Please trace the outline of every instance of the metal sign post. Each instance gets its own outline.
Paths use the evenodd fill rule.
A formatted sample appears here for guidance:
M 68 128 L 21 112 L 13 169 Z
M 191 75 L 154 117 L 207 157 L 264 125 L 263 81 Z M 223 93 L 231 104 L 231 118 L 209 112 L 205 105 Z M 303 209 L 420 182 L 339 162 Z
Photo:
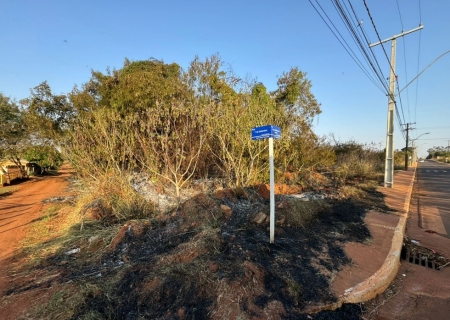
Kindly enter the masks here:
M 281 131 L 279 127 L 271 125 L 267 125 L 259 127 L 252 128 L 251 136 L 252 140 L 269 139 L 269 154 L 270 176 L 270 243 L 274 243 L 275 225 L 275 205 L 274 182 L 274 166 L 273 143 L 273 139 L 279 139 L 281 136 Z

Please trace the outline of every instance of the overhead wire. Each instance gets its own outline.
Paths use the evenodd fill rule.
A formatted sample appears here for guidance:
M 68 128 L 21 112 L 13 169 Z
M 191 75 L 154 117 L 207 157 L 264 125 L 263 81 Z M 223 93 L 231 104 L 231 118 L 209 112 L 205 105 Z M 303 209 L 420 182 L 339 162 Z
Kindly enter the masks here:
M 421 7 L 421 0 L 419 0 L 419 12 L 420 22 L 422 22 Z
M 352 5 L 350 0 L 347 0 L 348 3 L 352 11 L 355 18 L 358 23 L 359 28 L 365 40 L 367 45 L 370 49 L 370 51 L 374 60 L 383 79 L 383 83 L 384 81 L 384 79 L 386 79 L 380 66 L 377 58 L 374 52 L 372 47 L 370 47 L 370 42 L 369 40 L 362 24 L 362 20 L 359 19 Z M 347 9 L 347 7 L 344 1 L 344 5 Z
M 414 111 L 414 116 L 416 122 L 417 109 L 418 97 L 419 79 L 417 79 L 416 86 L 415 106 Z M 421 30 L 419 30 L 419 46 L 418 51 L 417 70 L 417 75 L 419 72 L 420 61 L 421 45 Z M 419 0 L 419 12 L 420 24 L 422 24 L 421 4 L 421 0 Z
M 329 21 L 328 23 L 327 21 L 312 2 L 313 1 L 309 0 L 310 3 L 315 10 L 336 38 L 344 48 L 353 60 L 363 72 L 369 79 L 380 91 L 385 92 L 381 87 L 373 78 L 369 73 L 362 63 L 358 58 L 339 31 L 324 10 L 318 1 L 316 0 L 317 5 Z M 329 23 L 334 27 L 332 29 L 329 24 Z
M 389 64 L 390 68 L 393 72 L 395 75 L 395 72 L 391 66 L 389 58 L 382 42 L 381 38 L 376 27 L 373 19 L 367 4 L 366 1 L 367 0 L 363 0 L 363 2 L 365 6 L 367 12 L 378 39 L 382 48 L 386 58 Z
M 396 101 L 395 103 L 395 107 L 400 127 L 401 129 L 402 124 L 400 122 L 400 117 Z M 402 113 L 403 113 L 403 111 L 401 95 L 399 95 L 400 104 Z M 406 137 L 404 133 L 404 130 L 401 130 L 403 136 L 406 141 Z M 397 87 L 397 91 L 399 91 L 398 82 L 396 83 Z M 403 118 L 404 119 L 405 119 L 404 114 L 402 114 Z M 405 121 L 404 123 L 406 123 Z
M 450 126 L 437 126 L 435 127 L 421 127 L 416 129 L 421 130 L 435 129 L 446 128 L 450 128 Z
M 371 21 L 371 22 L 376 34 L 384 53 L 387 60 L 389 64 L 391 70 L 394 74 L 395 76 L 395 71 L 394 71 L 383 44 L 380 36 L 377 29 L 374 21 L 370 12 L 370 10 L 367 4 L 366 0 L 363 0 L 364 5 L 366 9 L 368 15 Z M 398 111 L 396 107 L 396 112 L 398 117 L 400 116 Z M 396 77 L 395 81 L 397 82 L 397 87 L 398 85 L 398 80 Z M 403 123 L 406 123 L 405 119 L 403 119 Z M 402 112 L 403 114 L 403 109 L 402 105 L 400 107 L 402 108 Z M 394 100 L 395 97 L 390 97 Z M 399 119 L 399 122 L 401 122 L 401 119 Z M 404 135 L 403 131 L 402 132 Z
M 385 88 L 385 89 L 389 94 L 389 89 L 384 82 L 384 75 L 380 74 L 376 68 L 375 68 L 373 60 L 370 58 L 361 42 L 363 41 L 358 37 L 357 33 L 349 21 L 352 18 L 348 18 L 348 9 L 345 5 L 347 12 L 344 11 L 342 6 L 340 5 L 339 0 L 334 0 L 333 3 L 341 18 L 350 33 L 353 37 L 355 42 L 360 48 L 361 53 L 365 56 L 367 61 L 371 65 L 372 69 L 379 79 Z M 400 113 L 399 113 L 397 104 L 393 98 L 398 123 L 401 129 L 402 124 Z M 402 101 L 399 95 L 400 100 L 400 104 L 403 117 L 403 121 L 405 119 L 403 110 L 403 106 Z M 403 130 L 400 131 L 404 139 L 406 140 L 405 134 Z M 354 10 L 353 11 L 355 17 L 358 22 L 357 16 Z M 376 60 L 376 58 L 372 50 L 371 52 Z M 365 38 L 367 43 L 369 44 L 366 36 Z M 396 81 L 397 87 L 398 89 L 398 81 Z M 348 1 L 351 7 L 351 4 L 350 0 Z M 377 60 L 377 64 L 379 68 L 379 65 Z M 402 122 L 405 123 L 405 121 Z
M 373 73 L 378 79 L 387 92 L 388 90 L 387 86 L 385 83 L 382 74 L 381 76 L 374 64 L 374 62 L 364 46 L 359 34 L 357 30 L 353 25 L 354 23 L 348 15 L 344 8 L 338 0 L 333 0 L 333 4 L 341 19 L 343 23 L 351 35 L 355 43 L 359 50 L 370 66 Z
M 405 37 L 402 37 L 403 48 L 404 62 L 406 84 L 408 81 L 407 68 L 406 49 L 406 41 Z M 404 32 L 404 28 L 403 21 L 399 4 L 399 2 L 400 1 L 396 0 L 398 12 L 400 19 L 402 30 L 402 32 Z M 409 97 L 409 89 L 407 89 L 406 95 L 407 99 L 408 115 L 409 121 L 411 122 L 410 108 Z
M 395 114 L 400 127 L 407 122 L 405 116 L 402 99 L 400 94 L 398 78 L 394 70 L 375 24 L 366 0 L 363 0 L 364 5 L 388 63 L 395 77 L 393 80 L 397 88 L 400 105 L 397 104 L 394 93 L 390 93 L 389 85 L 385 77 L 366 33 L 362 25 L 362 20 L 359 19 L 350 0 L 347 0 L 348 7 L 344 0 L 333 0 L 332 3 L 340 19 L 351 36 L 353 41 L 367 64 L 367 68 L 363 63 L 343 36 L 330 17 L 317 0 L 315 5 L 312 0 L 309 1 L 311 5 L 352 59 L 375 86 L 381 91 L 390 96 L 395 105 Z M 406 81 L 408 81 L 407 73 L 406 54 L 406 45 L 404 40 L 403 45 L 403 50 L 405 62 L 405 69 Z M 407 90 L 407 98 L 408 116 L 411 123 L 411 116 L 409 100 L 409 93 Z M 397 6 L 403 33 L 403 21 L 399 4 L 397 0 Z M 416 86 L 416 100 L 415 113 L 414 117 L 416 117 L 417 101 L 417 94 L 418 90 Z M 364 43 L 368 45 L 371 50 L 367 50 Z M 401 130 L 402 135 L 405 139 L 405 132 Z M 419 58 L 420 56 L 420 37 L 419 39 Z M 419 1 L 420 18 L 421 17 L 420 0 Z
M 431 139 L 419 139 L 422 140 L 428 140 L 426 141 L 435 140 L 448 140 L 446 139 L 450 140 L 450 138 L 435 138 Z
M 405 71 L 406 83 L 408 83 L 408 75 L 406 69 L 406 49 L 404 36 L 402 40 L 403 46 L 403 59 L 405 63 Z M 405 27 L 404 29 L 403 24 L 402 14 L 400 11 L 400 7 L 398 0 L 396 1 L 397 5 L 398 14 L 400 18 L 400 24 L 402 27 L 402 32 L 405 31 Z M 402 97 L 399 93 L 398 97 L 400 101 L 400 105 L 402 112 L 403 120 L 405 123 L 405 115 L 403 111 L 403 106 Z M 408 90 L 405 92 L 407 93 L 406 98 L 407 96 L 409 122 L 410 121 L 411 123 L 411 116 L 409 113 L 409 103 Z M 398 83 L 398 78 L 396 77 L 397 92 L 401 91 L 400 90 Z M 406 131 L 402 130 L 401 130 L 403 137 L 406 139 L 404 132 Z M 395 107 L 398 115 L 398 111 L 397 104 L 395 104 Z

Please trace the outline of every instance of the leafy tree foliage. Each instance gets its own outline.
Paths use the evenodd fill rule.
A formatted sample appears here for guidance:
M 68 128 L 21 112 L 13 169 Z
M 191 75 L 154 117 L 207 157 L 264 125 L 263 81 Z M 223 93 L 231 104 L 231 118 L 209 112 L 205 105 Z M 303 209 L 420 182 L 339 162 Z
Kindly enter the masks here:
M 450 157 L 450 150 L 449 146 L 435 146 L 431 148 L 426 151 L 430 154 L 427 157 L 427 159 L 430 159 L 440 157 Z
M 111 171 L 124 172 L 136 170 L 146 170 L 154 176 L 173 184 L 178 192 L 192 177 L 218 176 L 224 178 L 231 185 L 246 185 L 265 180 L 268 174 L 267 143 L 251 141 L 250 136 L 251 128 L 267 124 L 275 124 L 281 127 L 283 134 L 282 139 L 276 143 L 276 159 L 282 171 L 289 167 L 319 166 L 325 161 L 313 160 L 314 150 L 326 150 L 316 148 L 319 140 L 311 130 L 312 121 L 320 112 L 320 106 L 311 92 L 311 84 L 304 73 L 295 68 L 284 74 L 278 79 L 278 89 L 274 92 L 268 92 L 264 84 L 243 80 L 230 71 L 226 71 L 219 56 L 215 55 L 202 61 L 197 56 L 185 72 L 176 64 L 166 64 L 162 61 L 152 60 L 130 62 L 126 59 L 123 68 L 103 73 L 96 71 L 82 89 L 75 88 L 69 97 L 77 116 L 66 145 L 68 155 L 84 174 L 94 177 Z
M 20 160 L 27 145 L 28 140 L 26 123 L 25 123 L 22 111 L 16 103 L 9 98 L 0 93 L 0 123 L 1 127 L 0 134 L 0 160 L 7 159 L 12 161 L 19 165 L 20 165 Z
M 52 146 L 47 143 L 54 140 L 56 132 L 59 136 L 62 131 L 63 122 L 61 117 L 56 117 L 63 112 L 57 109 L 61 104 L 57 106 L 49 106 L 49 101 L 61 101 L 58 97 L 54 99 L 50 97 L 51 93 L 48 85 L 45 83 L 37 87 L 40 89 L 33 93 L 33 98 L 32 106 L 27 109 L 21 108 L 14 102 L 0 93 L 0 118 L 2 129 L 0 132 L 0 160 L 5 159 L 12 161 L 18 165 L 23 170 L 21 164 L 21 158 L 38 163 L 42 168 L 52 168 L 57 167 L 62 164 L 62 158 L 60 153 Z M 42 108 L 38 107 L 38 99 L 35 92 L 44 92 L 48 102 L 39 103 Z M 54 118 L 55 124 L 47 126 Z M 57 124 L 60 124 L 60 128 L 55 129 Z
M 35 141 L 38 140 L 42 144 L 58 144 L 67 130 L 69 129 L 70 123 L 76 115 L 74 108 L 70 103 L 66 95 L 54 95 L 50 87 L 47 82 L 44 82 L 31 89 L 31 93 L 29 98 L 20 101 L 26 108 L 24 114 L 28 126 L 28 130 Z
M 33 89 L 29 98 L 21 101 L 27 108 L 24 115 L 30 126 L 31 136 L 43 146 L 29 151 L 30 158 L 39 158 L 41 152 L 51 154 L 51 145 L 59 145 L 82 177 L 94 180 L 111 176 L 123 176 L 135 171 L 146 171 L 155 179 L 171 183 L 175 188 L 176 195 L 193 177 L 222 177 L 229 185 L 240 186 L 266 181 L 268 177 L 267 142 L 250 140 L 251 128 L 272 123 L 282 129 L 282 137 L 275 145 L 275 156 L 278 178 L 286 171 L 298 171 L 329 165 L 335 160 L 331 149 L 312 130 L 313 121 L 321 113 L 320 106 L 311 91 L 311 84 L 304 73 L 295 67 L 279 76 L 277 90 L 269 92 L 263 83 L 242 79 L 225 67 L 218 54 L 202 60 L 196 57 L 185 71 L 177 63 L 167 64 L 159 60 L 131 61 L 126 59 L 122 68 L 117 70 L 93 71 L 90 79 L 80 88 L 76 87 L 67 95 L 54 95 L 45 81 Z
M 31 146 L 24 151 L 24 157 L 27 161 L 36 163 L 45 170 L 50 169 L 56 169 L 62 165 L 63 159 L 61 154 L 55 147 L 46 145 L 43 146 L 39 145 L 37 146 Z

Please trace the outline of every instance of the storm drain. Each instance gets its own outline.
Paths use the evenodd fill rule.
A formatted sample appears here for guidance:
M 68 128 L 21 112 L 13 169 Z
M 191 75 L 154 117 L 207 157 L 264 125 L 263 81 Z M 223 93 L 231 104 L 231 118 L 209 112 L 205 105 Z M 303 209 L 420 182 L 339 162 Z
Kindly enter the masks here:
M 432 269 L 437 270 L 441 270 L 441 263 L 437 262 L 434 258 L 430 257 L 426 254 L 423 254 L 414 250 L 411 250 L 411 248 L 405 246 L 404 245 L 401 254 L 401 256 L 402 260 Z

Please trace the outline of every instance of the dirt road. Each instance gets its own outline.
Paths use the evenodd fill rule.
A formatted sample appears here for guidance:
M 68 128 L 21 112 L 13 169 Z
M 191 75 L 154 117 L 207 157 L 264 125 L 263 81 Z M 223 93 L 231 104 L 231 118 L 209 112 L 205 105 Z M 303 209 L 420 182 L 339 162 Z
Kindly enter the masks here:
M 24 236 L 24 230 L 27 225 L 35 219 L 39 218 L 41 214 L 42 200 L 53 196 L 57 196 L 65 192 L 68 173 L 63 173 L 57 176 L 50 176 L 34 178 L 30 181 L 25 183 L 21 189 L 8 196 L 0 198 L 0 262 L 2 266 L 4 260 L 12 256 L 16 246 Z
M 54 196 L 58 196 L 66 194 L 67 182 L 70 172 L 62 170 L 59 175 L 33 178 L 21 185 L 19 190 L 9 195 L 0 197 L 0 295 L 7 290 L 10 283 L 8 275 L 8 271 L 21 241 L 26 235 L 27 226 L 41 217 L 44 213 L 41 209 L 43 208 L 42 200 Z M 2 309 L 0 305 L 0 315 L 2 315 Z

